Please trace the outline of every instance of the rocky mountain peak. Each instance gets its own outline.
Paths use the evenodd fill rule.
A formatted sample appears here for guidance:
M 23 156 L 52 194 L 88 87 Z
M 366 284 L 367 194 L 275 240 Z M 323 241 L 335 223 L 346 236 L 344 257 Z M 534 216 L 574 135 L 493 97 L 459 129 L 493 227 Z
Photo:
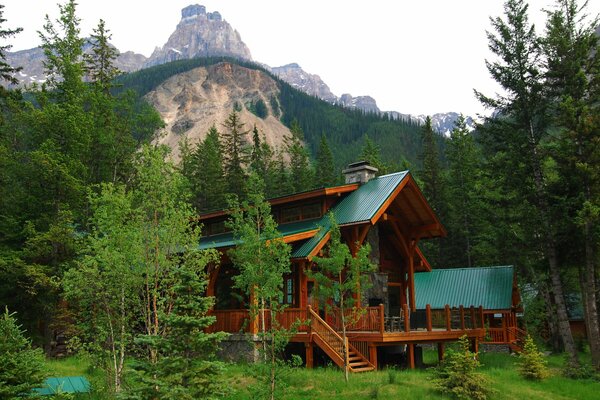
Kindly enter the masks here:
M 252 59 L 249 49 L 242 40 L 238 32 L 231 27 L 228 22 L 224 20 L 219 12 L 207 12 L 205 6 L 196 4 L 183 8 L 181 12 L 182 18 L 175 30 L 163 46 L 156 48 L 146 63 L 145 67 L 161 64 L 181 59 L 215 56 L 228 56 L 248 60 Z

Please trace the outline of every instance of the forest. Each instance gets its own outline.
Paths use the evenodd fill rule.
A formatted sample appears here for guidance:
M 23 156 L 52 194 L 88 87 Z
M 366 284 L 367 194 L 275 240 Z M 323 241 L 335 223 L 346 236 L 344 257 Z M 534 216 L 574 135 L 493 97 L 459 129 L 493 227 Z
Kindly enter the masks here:
M 491 17 L 487 35 L 492 56 L 486 63 L 490 76 L 502 87 L 502 94 L 474 93 L 491 114 L 470 133 L 461 117 L 448 139 L 433 131 L 429 118 L 423 125 L 334 106 L 300 92 L 279 79 L 281 119 L 293 132 L 281 149 L 270 148 L 255 127 L 246 126 L 235 109 L 198 144 L 181 143 L 182 162 L 175 166 L 168 156 L 170 150 L 153 144 L 164 122 L 142 96 L 170 75 L 224 59 L 193 59 L 157 66 L 131 74 L 122 74 L 113 64 L 116 55 L 107 22 L 100 20 L 90 39 L 82 38 L 74 0 L 59 5 L 60 19 L 46 21 L 41 36 L 48 82 L 25 88 L 14 87 L 19 69 L 4 62 L 12 37 L 21 31 L 5 20 L 0 6 L 0 137 L 0 330 L 10 340 L 0 344 L 0 398 L 14 398 L 38 386 L 44 374 L 42 357 L 75 352 L 90 354 L 93 365 L 106 374 L 106 391 L 130 398 L 215 398 L 227 395 L 223 364 L 215 359 L 215 347 L 224 335 L 204 332 L 213 321 L 207 313 L 215 299 L 204 296 L 208 267 L 217 260 L 214 252 L 197 249 L 202 227 L 192 223 L 202 213 L 226 207 L 240 211 L 230 220 L 232 230 L 258 248 L 241 249 L 230 256 L 246 280 L 236 284 L 250 291 L 259 283 L 247 265 L 269 269 L 275 282 L 262 297 L 275 308 L 282 290 L 287 248 L 262 244 L 278 238 L 265 199 L 342 183 L 340 171 L 349 161 L 366 160 L 383 174 L 410 169 L 449 235 L 422 245 L 432 268 L 515 265 L 523 298 L 525 327 L 539 347 L 568 358 L 563 371 L 571 378 L 598 376 L 600 369 L 599 285 L 600 239 L 600 56 L 597 17 L 587 17 L 585 5 L 573 0 L 560 0 L 548 11 L 544 27 L 534 27 L 528 19 L 528 4 L 522 0 L 506 0 L 503 15 Z M 272 399 L 279 368 L 288 368 L 289 362 L 275 362 L 276 332 L 264 332 L 265 337 L 266 385 Z M 581 308 L 588 338 L 574 337 L 569 326 L 569 316 Z M 252 235 L 250 209 L 256 209 L 273 236 Z M 86 39 L 93 48 L 87 55 L 81 51 Z M 259 247 L 265 259 L 252 261 Z M 25 358 L 15 364 L 14 353 Z M 250 132 L 252 143 L 243 138 Z

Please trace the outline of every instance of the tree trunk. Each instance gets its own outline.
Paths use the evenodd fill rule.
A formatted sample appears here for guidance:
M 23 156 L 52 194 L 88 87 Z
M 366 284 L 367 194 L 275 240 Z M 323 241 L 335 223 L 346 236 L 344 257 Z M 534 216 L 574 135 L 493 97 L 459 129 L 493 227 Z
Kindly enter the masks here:
M 570 328 L 562 286 L 554 236 L 551 221 L 548 202 L 546 195 L 543 175 L 534 132 L 533 123 L 529 119 L 529 147 L 535 188 L 535 195 L 536 201 L 540 215 L 540 221 L 541 237 L 545 239 L 544 248 L 546 257 L 548 261 L 551 285 L 551 289 L 554 295 L 554 300 L 556 307 L 557 324 L 559 333 L 565 349 L 568 353 L 571 366 L 578 368 L 580 364 Z
M 591 227 L 592 224 L 589 221 L 585 223 L 585 250 L 586 258 L 585 267 L 581 284 L 585 317 L 586 328 L 592 359 L 592 365 L 595 370 L 600 370 L 600 331 L 598 317 L 596 290 L 595 257 L 595 249 L 594 242 L 592 238 Z
M 555 318 L 555 309 L 554 304 L 553 297 L 547 287 L 545 282 L 542 282 L 539 288 L 546 307 L 548 327 L 550 331 L 550 343 L 552 347 L 553 352 L 557 353 L 563 350 L 561 342 L 557 324 Z

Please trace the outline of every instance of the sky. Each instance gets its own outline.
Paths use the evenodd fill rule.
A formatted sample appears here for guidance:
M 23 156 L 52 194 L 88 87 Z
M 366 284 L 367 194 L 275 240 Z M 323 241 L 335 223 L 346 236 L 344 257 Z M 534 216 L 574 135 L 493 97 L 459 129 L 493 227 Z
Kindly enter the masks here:
M 254 60 L 274 67 L 296 62 L 307 72 L 319 75 L 335 94 L 369 95 L 375 98 L 380 109 L 415 115 L 454 111 L 468 115 L 489 114 L 474 97 L 473 88 L 490 95 L 500 90 L 486 71 L 485 60 L 494 58 L 487 46 L 486 30 L 491 30 L 489 17 L 502 16 L 503 0 L 374 0 L 366 1 L 344 0 L 306 0 L 300 1 L 278 0 L 78 0 L 77 14 L 81 19 L 81 34 L 88 37 L 100 18 L 104 19 L 113 36 L 111 41 L 121 52 L 129 50 L 149 56 L 155 48 L 165 43 L 181 18 L 181 9 L 190 4 L 204 4 L 209 12 L 218 11 L 239 33 L 250 50 Z M 41 44 L 37 32 L 42 30 L 46 13 L 54 20 L 58 15 L 58 0 L 3 0 L 5 22 L 1 28 L 23 27 L 24 31 L 8 41 L 13 51 L 31 48 Z M 530 18 L 536 25 L 539 34 L 544 31 L 544 13 L 540 10 L 553 8 L 554 0 L 530 0 Z M 592 0 L 587 13 L 594 15 L 600 13 L 600 1 Z

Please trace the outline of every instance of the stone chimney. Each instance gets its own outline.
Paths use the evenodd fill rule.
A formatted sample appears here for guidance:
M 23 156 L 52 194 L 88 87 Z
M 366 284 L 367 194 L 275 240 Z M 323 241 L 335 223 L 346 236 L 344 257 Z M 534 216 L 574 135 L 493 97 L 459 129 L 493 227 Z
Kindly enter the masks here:
M 371 179 L 375 177 L 378 169 L 374 167 L 369 165 L 368 161 L 361 161 L 359 162 L 351 163 L 342 172 L 345 176 L 345 183 L 347 184 L 356 183 L 363 184 L 367 182 Z

